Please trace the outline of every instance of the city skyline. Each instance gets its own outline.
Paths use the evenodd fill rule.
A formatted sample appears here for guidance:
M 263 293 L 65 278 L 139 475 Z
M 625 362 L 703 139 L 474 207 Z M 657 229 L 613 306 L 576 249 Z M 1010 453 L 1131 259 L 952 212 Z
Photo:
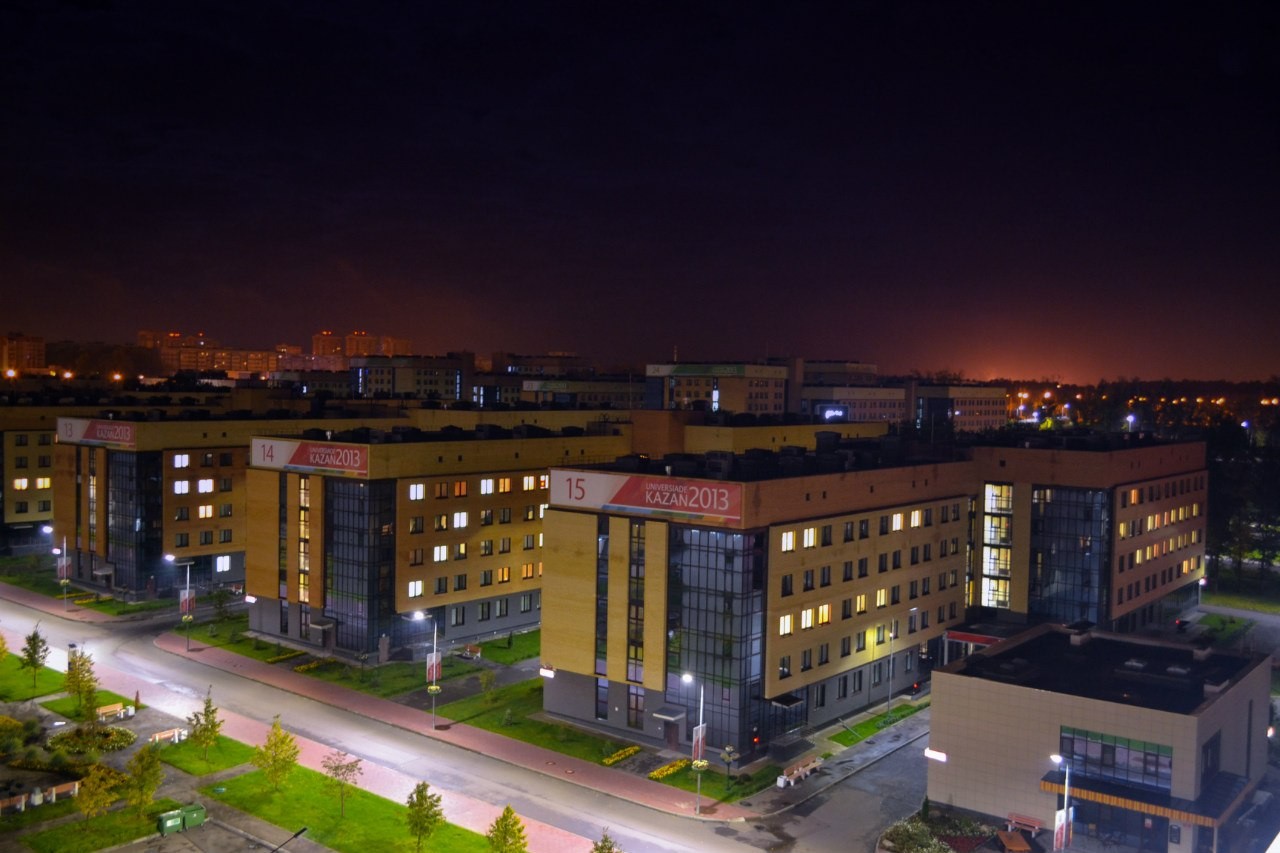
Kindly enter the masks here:
M 949 370 L 973 379 L 1040 376 L 1085 383 L 1119 375 L 1238 380 L 1276 375 L 1280 346 L 1270 327 L 1280 302 L 1280 265 L 1268 225 L 1280 219 L 1275 53 L 1265 49 L 1278 12 L 1266 4 L 1186 11 L 1155 5 L 1036 8 L 1003 5 L 839 4 L 653 6 L 526 4 L 487 8 L 258 4 L 51 6 L 30 1 L 0 11 L 5 40 L 4 233 L 0 243 L 7 329 L 59 339 L 131 341 L 138 328 L 200 330 L 230 345 L 261 348 L 348 327 L 410 339 L 420 353 L 573 351 L 606 363 L 738 360 L 784 355 L 872 362 L 887 374 Z

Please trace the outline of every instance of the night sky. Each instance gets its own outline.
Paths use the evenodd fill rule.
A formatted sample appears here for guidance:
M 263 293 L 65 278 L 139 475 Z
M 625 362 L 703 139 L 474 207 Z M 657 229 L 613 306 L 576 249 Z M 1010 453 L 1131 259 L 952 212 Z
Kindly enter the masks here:
M 304 344 L 321 328 L 406 336 L 420 353 L 571 350 L 607 364 L 669 360 L 751 360 L 780 355 L 871 361 L 887 372 L 954 370 L 972 378 L 1263 378 L 1280 373 L 1280 3 L 682 3 L 288 2 L 6 2 L 0 9 L 0 328 L 61 339 L 131 342 L 138 328 L 194 330 L 240 347 Z

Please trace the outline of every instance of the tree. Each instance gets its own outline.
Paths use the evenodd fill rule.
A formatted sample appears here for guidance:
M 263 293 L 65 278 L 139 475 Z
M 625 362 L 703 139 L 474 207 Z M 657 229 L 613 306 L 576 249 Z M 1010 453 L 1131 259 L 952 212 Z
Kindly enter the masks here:
M 407 801 L 407 819 L 410 831 L 416 838 L 416 851 L 420 851 L 423 840 L 428 839 L 444 822 L 444 815 L 439 794 L 430 794 L 428 782 L 419 782 L 412 791 Z
M 211 597 L 214 609 L 214 618 L 219 623 L 228 621 L 231 615 L 229 607 L 231 600 L 231 594 L 229 590 L 224 587 L 218 587 L 212 592 Z
M 479 684 L 487 700 L 492 701 L 497 681 L 497 674 L 494 670 L 488 669 L 484 669 L 479 674 Z
M 207 761 L 208 750 L 217 743 L 224 722 L 218 718 L 218 709 L 212 704 L 210 684 L 207 692 L 203 710 L 194 712 L 187 720 L 190 730 L 190 740 L 203 749 L 202 758 Z
M 7 643 L 2 634 L 0 634 L 0 662 L 7 658 L 9 651 Z
M 501 814 L 490 827 L 486 836 L 490 849 L 494 853 L 527 853 L 528 849 L 523 824 L 510 805 L 507 805 Z
M 32 679 L 33 693 L 36 686 L 38 674 L 43 667 L 49 654 L 49 645 L 38 629 L 38 621 L 30 634 L 26 636 L 20 663 L 21 668 L 30 668 L 32 672 Z
M 362 773 L 362 760 L 358 758 L 353 758 L 346 753 L 335 749 L 322 760 L 322 765 L 328 777 L 328 785 L 338 796 L 340 803 L 340 815 L 345 818 L 345 800 L 358 778 Z
M 140 817 L 148 806 L 153 802 L 155 793 L 164 780 L 165 772 L 160 757 L 158 744 L 152 743 L 136 752 L 127 764 L 128 776 L 124 784 L 125 799 L 136 811 Z
M 622 849 L 615 840 L 613 840 L 606 829 L 599 841 L 595 842 L 592 848 L 592 853 L 623 853 Z
M 123 775 L 113 769 L 101 764 L 92 765 L 87 774 L 81 779 L 78 792 L 75 798 L 77 808 L 87 817 L 93 817 L 105 812 L 118 797 L 116 789 L 123 779 Z
M 296 765 L 300 750 L 293 735 L 283 730 L 280 723 L 280 718 L 277 714 L 273 720 L 272 726 L 264 743 L 255 749 L 251 762 L 262 771 L 264 776 L 274 789 L 278 790 Z
M 66 691 L 77 699 L 77 712 L 83 717 L 89 712 L 93 711 L 99 685 L 94 669 L 91 655 L 78 648 L 72 650 L 68 657 L 68 665 L 65 677 Z M 91 713 L 88 719 L 97 719 Z

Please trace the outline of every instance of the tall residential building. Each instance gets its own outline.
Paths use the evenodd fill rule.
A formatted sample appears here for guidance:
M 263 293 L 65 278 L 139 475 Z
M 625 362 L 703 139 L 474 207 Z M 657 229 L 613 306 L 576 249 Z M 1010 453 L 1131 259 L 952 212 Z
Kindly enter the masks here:
M 788 411 L 788 394 L 793 385 L 798 390 L 798 383 L 792 382 L 792 371 L 788 366 L 768 364 L 722 363 L 714 364 L 676 363 L 672 364 L 651 364 L 646 367 L 646 407 L 658 409 L 691 409 L 713 412 L 724 411 L 736 413 L 780 415 Z
M 565 460 L 598 461 L 629 451 L 632 441 L 626 424 L 601 423 L 587 429 L 573 425 L 557 431 L 531 426 L 478 425 L 472 432 L 451 426 L 432 433 L 406 427 L 387 432 L 365 429 L 331 432 L 313 430 L 300 437 L 257 436 L 252 441 L 252 467 L 248 475 L 249 511 L 247 588 L 251 629 L 348 656 L 424 650 L 433 636 L 449 645 L 536 626 L 540 622 L 544 559 L 543 522 L 550 466 Z
M 16 376 L 26 371 L 42 369 L 46 366 L 45 341 L 42 337 L 25 335 L 17 332 L 12 332 L 0 337 L 0 376 Z
M 475 354 L 463 352 L 440 356 L 354 357 L 349 359 L 353 386 L 351 395 L 360 398 L 403 397 L 450 402 L 469 400 L 475 376 Z
M 799 447 L 623 459 L 606 466 L 557 468 L 550 473 L 543 663 L 556 672 L 545 691 L 546 710 L 652 742 L 678 746 L 689 743 L 696 695 L 682 677 L 714 687 L 706 704 L 712 742 L 732 744 L 741 751 L 771 744 L 806 726 L 821 725 L 913 685 L 922 660 L 935 661 L 985 641 L 968 621 L 1011 623 L 1082 620 L 1130 631 L 1165 619 L 1195 600 L 1203 569 L 1204 444 L 1117 446 L 974 447 L 954 460 L 880 466 L 891 454 L 875 450 L 875 441 L 826 441 L 809 453 Z M 1132 509 L 1140 491 L 1143 510 Z

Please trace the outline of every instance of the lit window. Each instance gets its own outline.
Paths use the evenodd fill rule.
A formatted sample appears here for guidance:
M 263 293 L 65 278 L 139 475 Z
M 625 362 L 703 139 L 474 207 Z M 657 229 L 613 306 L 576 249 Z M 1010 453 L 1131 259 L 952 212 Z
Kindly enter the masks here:
M 424 596 L 424 580 L 412 580 L 408 582 L 408 598 L 414 598 Z
M 212 478 L 198 479 L 198 493 L 212 493 L 214 490 L 214 482 Z
M 489 495 L 494 493 L 494 478 L 485 478 L 480 481 L 480 491 L 481 495 Z
M 523 477 L 522 484 L 523 491 L 535 490 L 538 478 L 534 475 L 527 475 Z
M 184 453 L 174 454 L 173 461 L 173 466 L 175 469 L 186 468 L 189 466 L 190 462 L 189 454 Z
M 507 493 L 511 491 L 511 479 L 507 477 L 499 478 L 497 484 L 499 493 Z
M 877 590 L 876 595 L 876 606 L 879 608 L 884 608 L 887 604 L 887 589 L 882 588 Z
M 174 494 L 189 494 L 189 481 L 185 480 L 178 480 L 173 483 Z
M 215 557 L 215 572 L 228 572 L 231 568 L 231 557 L 226 555 L 223 555 Z
M 213 517 L 213 505 L 200 505 L 198 509 L 198 517 L 202 519 Z
M 468 492 L 467 482 L 464 480 L 454 481 L 453 488 L 453 493 L 455 497 L 466 497 Z
M 521 568 L 521 575 L 522 579 L 532 579 L 534 576 L 534 563 L 524 563 Z
M 856 612 L 860 614 L 867 612 L 867 596 L 864 594 L 860 594 L 856 596 Z
M 790 613 L 779 617 L 779 636 L 787 636 L 793 634 L 793 617 Z
M 830 609 L 830 604 L 822 604 L 817 609 L 817 621 L 819 625 L 829 624 L 831 620 Z
M 895 513 L 892 517 L 892 531 L 902 531 L 904 519 L 902 513 Z
M 409 499 L 412 501 L 420 501 L 425 499 L 425 484 L 421 483 L 413 483 L 409 485 Z
M 468 512 L 454 512 L 452 522 L 455 529 L 467 528 L 468 522 Z
M 786 531 L 782 533 L 781 540 L 781 552 L 791 552 L 795 550 L 795 535 L 794 531 Z
M 502 566 L 496 570 L 497 578 L 499 583 L 506 583 L 510 581 L 510 566 Z
M 49 489 L 51 486 L 51 478 L 47 477 L 40 477 L 36 479 L 36 489 Z
M 804 630 L 811 629 L 814 625 L 814 612 L 813 608 L 807 608 L 801 611 L 800 627 Z
M 803 548 L 813 548 L 816 544 L 816 528 L 811 527 L 803 529 Z
M 917 528 L 921 526 L 921 522 L 922 514 L 920 510 L 913 510 L 910 514 L 910 528 Z
M 544 490 L 549 487 L 549 475 L 543 474 L 538 476 L 538 488 Z
M 436 545 L 433 549 L 433 561 L 438 563 L 448 561 L 449 557 L 449 550 L 447 545 Z

